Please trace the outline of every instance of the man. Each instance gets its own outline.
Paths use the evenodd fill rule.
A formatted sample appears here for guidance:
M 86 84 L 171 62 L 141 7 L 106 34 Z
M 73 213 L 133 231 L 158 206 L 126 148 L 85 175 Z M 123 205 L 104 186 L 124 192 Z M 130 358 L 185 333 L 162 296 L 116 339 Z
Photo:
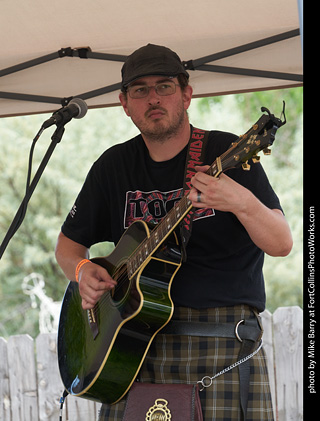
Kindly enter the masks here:
M 264 253 L 274 256 L 285 256 L 290 252 L 292 245 L 291 233 L 276 195 L 273 191 L 260 164 L 253 165 L 249 173 L 235 168 L 215 178 L 205 173 L 211 163 L 227 149 L 238 136 L 218 131 L 210 131 L 203 164 L 197 167 L 188 196 L 195 209 L 191 236 L 186 248 L 186 257 L 172 283 L 171 294 L 174 305 L 173 320 L 185 321 L 187 330 L 193 321 L 231 327 L 231 337 L 213 331 L 208 334 L 189 332 L 185 334 L 168 330 L 158 334 L 152 344 L 139 374 L 140 381 L 162 383 L 195 383 L 205 376 L 212 376 L 244 356 L 240 338 L 234 333 L 239 323 L 258 323 L 256 315 L 265 309 L 265 295 L 262 269 Z M 95 242 L 112 241 L 116 244 L 127 227 L 136 219 L 158 223 L 183 194 L 184 172 L 188 146 L 192 131 L 187 112 L 192 96 L 192 89 L 188 82 L 188 76 L 177 54 L 165 47 L 148 44 L 129 56 L 122 69 L 122 89 L 120 100 L 125 112 L 140 130 L 142 135 L 107 150 L 93 166 L 71 212 L 63 225 L 56 247 L 56 258 L 69 280 L 78 281 L 83 309 L 91 309 L 104 294 L 116 286 L 116 282 L 104 268 L 89 261 L 89 249 Z M 240 367 L 222 375 L 200 394 L 205 420 L 272 420 L 273 416 L 263 351 L 261 349 L 250 361 L 250 378 L 245 386 Z M 103 404 L 100 419 L 121 420 L 125 402 L 109 407 Z M 249 350 L 253 351 L 259 345 L 258 337 Z

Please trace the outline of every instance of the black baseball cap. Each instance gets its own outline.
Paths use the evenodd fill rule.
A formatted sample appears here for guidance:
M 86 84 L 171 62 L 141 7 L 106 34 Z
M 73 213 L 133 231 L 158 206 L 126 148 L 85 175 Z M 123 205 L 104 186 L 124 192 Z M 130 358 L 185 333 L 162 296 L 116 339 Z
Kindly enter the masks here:
M 169 48 L 152 44 L 147 45 L 142 47 L 133 52 L 126 60 L 121 70 L 122 76 L 121 88 L 124 90 L 133 81 L 146 76 L 168 76 L 175 77 L 182 73 L 189 78 L 189 74 L 185 69 L 178 55 Z

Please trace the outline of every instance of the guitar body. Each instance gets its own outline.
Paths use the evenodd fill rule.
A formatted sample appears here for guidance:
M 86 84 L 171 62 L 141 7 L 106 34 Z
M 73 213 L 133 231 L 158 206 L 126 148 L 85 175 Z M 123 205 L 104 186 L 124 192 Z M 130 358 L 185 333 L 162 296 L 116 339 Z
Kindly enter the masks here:
M 137 375 L 152 341 L 158 331 L 167 324 L 173 314 L 173 305 L 170 295 L 170 289 L 173 278 L 181 264 L 181 254 L 175 233 L 171 233 L 155 252 L 146 258 L 143 265 L 130 278 L 128 274 L 127 261 L 141 243 L 150 236 L 149 227 L 143 222 L 137 221 L 128 228 L 111 254 L 106 257 L 90 259 L 95 263 L 105 267 L 118 284 L 114 290 L 104 294 L 93 310 L 82 310 L 78 284 L 74 282 L 69 283 L 62 302 L 58 334 L 58 358 L 60 373 L 65 388 L 70 394 L 110 404 L 117 402 L 126 394 Z

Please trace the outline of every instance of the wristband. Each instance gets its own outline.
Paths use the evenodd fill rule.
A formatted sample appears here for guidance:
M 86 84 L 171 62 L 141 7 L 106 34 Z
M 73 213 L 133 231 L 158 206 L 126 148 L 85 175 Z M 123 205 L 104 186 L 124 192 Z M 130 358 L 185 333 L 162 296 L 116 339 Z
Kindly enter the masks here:
M 75 273 L 76 282 L 79 282 L 78 276 L 79 274 L 80 268 L 85 264 L 91 261 L 87 259 L 82 259 L 84 260 L 81 260 L 78 264 L 76 268 Z

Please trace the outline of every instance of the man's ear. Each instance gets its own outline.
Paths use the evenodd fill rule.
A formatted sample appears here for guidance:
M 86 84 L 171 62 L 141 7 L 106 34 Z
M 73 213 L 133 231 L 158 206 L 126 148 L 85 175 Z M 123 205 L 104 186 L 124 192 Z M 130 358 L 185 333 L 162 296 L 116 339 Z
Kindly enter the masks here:
M 125 93 L 121 92 L 119 95 L 119 99 L 122 106 L 126 114 L 126 115 L 130 117 L 130 114 L 128 110 L 127 103 L 127 98 Z
M 183 93 L 184 107 L 186 111 L 189 107 L 191 102 L 193 92 L 193 88 L 189 85 L 184 89 Z

